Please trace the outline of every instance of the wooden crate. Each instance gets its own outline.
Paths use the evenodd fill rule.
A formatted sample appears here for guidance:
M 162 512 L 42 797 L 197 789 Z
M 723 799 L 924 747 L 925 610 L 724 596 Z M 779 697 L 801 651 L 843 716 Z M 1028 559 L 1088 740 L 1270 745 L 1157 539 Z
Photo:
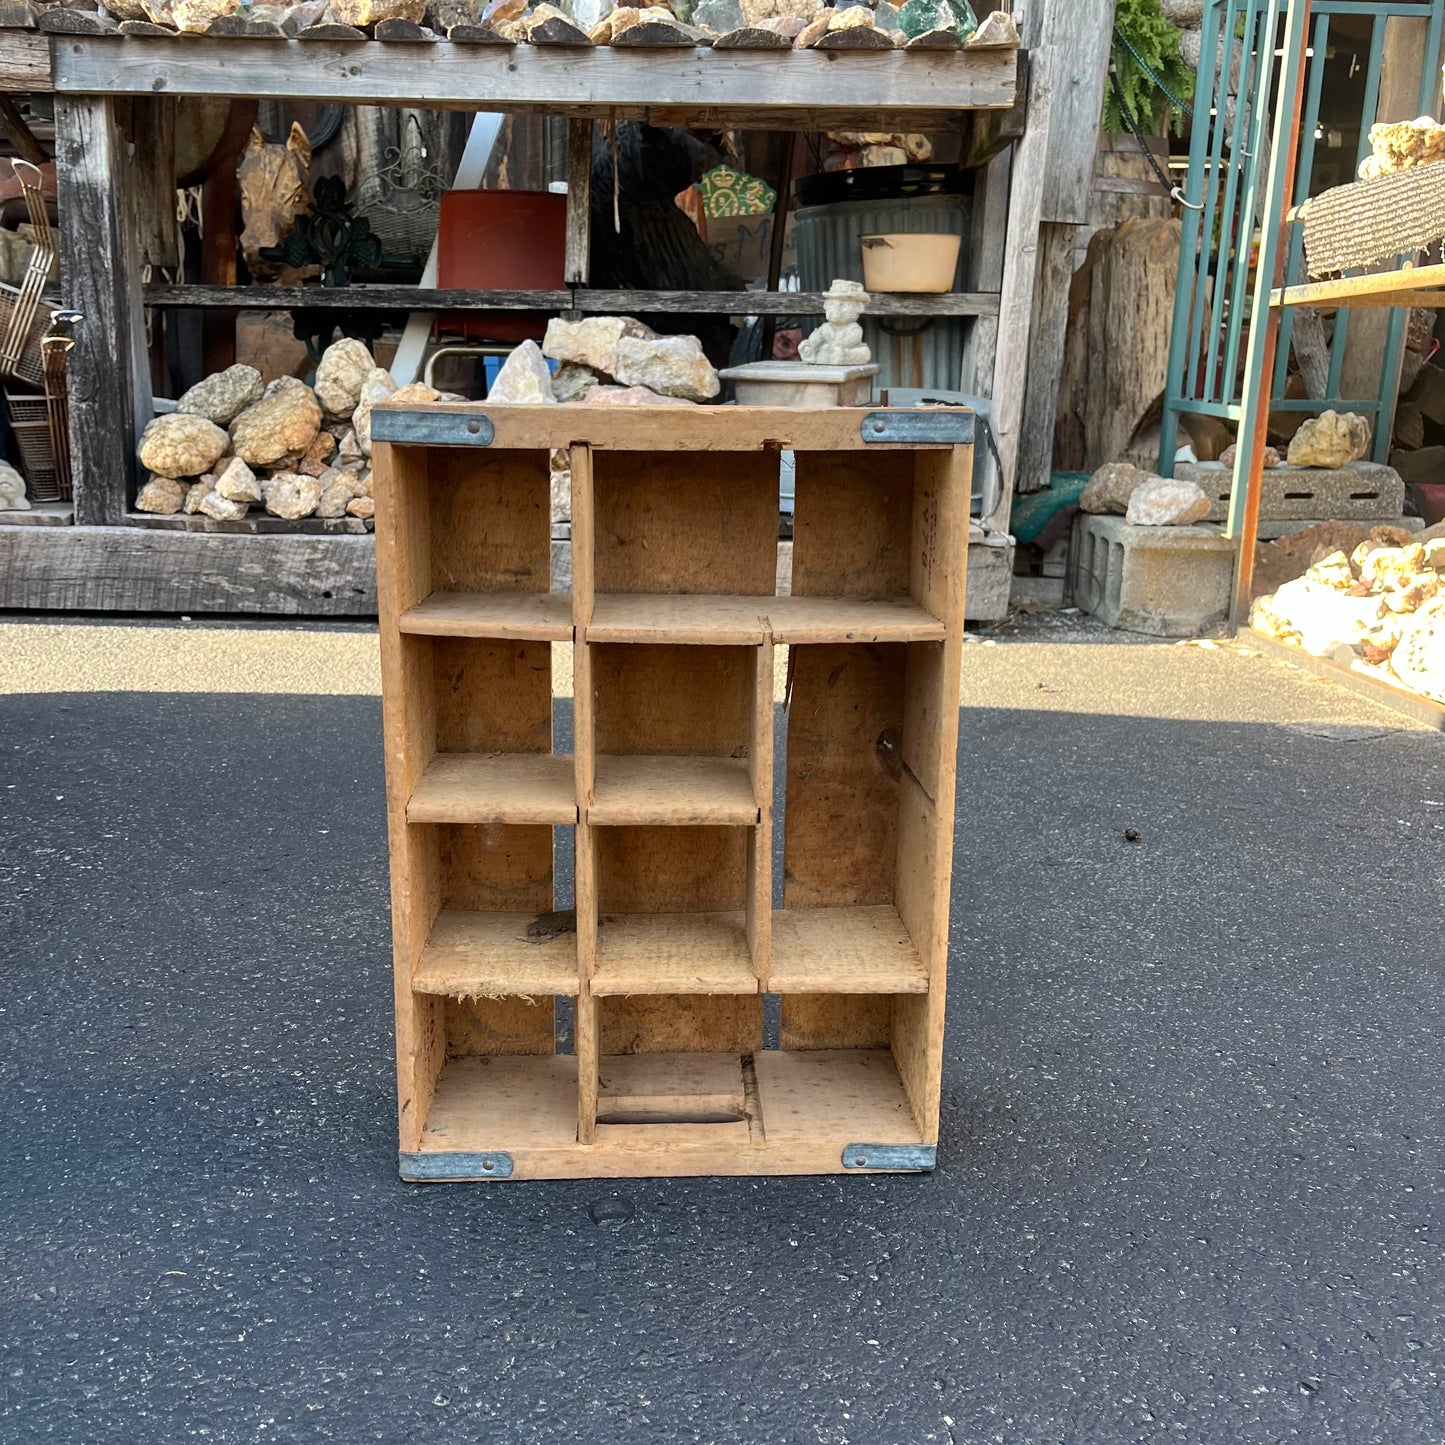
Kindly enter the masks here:
M 401 1174 L 419 1180 L 850 1172 L 931 1168 L 938 1127 L 973 418 L 965 409 L 788 411 L 760 408 L 492 407 L 481 405 L 375 411 L 378 571 L 393 902 Z M 573 593 L 550 592 L 549 451 L 571 445 Z M 792 595 L 776 596 L 779 450 L 796 453 L 796 505 Z M 574 752 L 554 750 L 551 650 L 574 645 Z M 776 649 L 787 649 L 788 725 L 782 812 L 774 808 L 774 685 Z M 554 848 L 574 856 L 576 923 L 555 913 Z M 773 829 L 784 831 L 781 907 L 775 906 Z M 765 1002 L 776 997 L 777 1038 L 765 1040 Z

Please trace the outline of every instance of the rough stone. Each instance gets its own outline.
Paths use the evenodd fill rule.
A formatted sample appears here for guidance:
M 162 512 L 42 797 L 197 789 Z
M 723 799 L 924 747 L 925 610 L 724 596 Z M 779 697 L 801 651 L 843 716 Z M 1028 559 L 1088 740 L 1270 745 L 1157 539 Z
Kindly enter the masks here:
M 361 399 L 353 416 L 353 428 L 357 444 L 362 454 L 369 457 L 371 452 L 371 413 L 373 406 L 391 399 L 397 389 L 389 373 L 381 368 L 375 368 L 369 373 L 362 386 Z
M 198 504 L 197 511 L 216 520 L 239 520 L 244 518 L 250 509 L 247 503 L 234 501 L 221 497 L 215 490 L 206 493 Z
M 1154 526 L 1187 525 L 1203 520 L 1209 510 L 1209 500 L 1201 488 L 1191 481 L 1150 477 L 1131 491 L 1126 509 L 1126 519 L 1131 525 Z
M 1127 511 L 1130 496 L 1135 489 L 1151 478 L 1151 474 L 1128 463 L 1117 462 L 1105 464 L 1096 471 L 1080 495 L 1079 506 L 1082 511 L 1098 514 L 1113 514 L 1124 515 Z
M 31 505 L 26 496 L 26 484 L 22 475 L 8 462 L 0 461 L 0 511 L 8 510 L 23 511 L 31 509 Z
M 1283 460 L 1279 450 L 1269 444 L 1264 448 L 1262 465 L 1264 469 L 1273 469 L 1279 467 Z M 1219 463 L 1226 468 L 1232 469 L 1237 451 L 1237 446 L 1231 443 L 1218 457 Z
M 1312 565 L 1305 574 L 1309 580 L 1341 590 L 1348 590 L 1356 581 L 1350 560 L 1343 551 L 1337 550 Z
M 285 472 L 274 475 L 266 489 L 265 506 L 269 513 L 287 520 L 296 520 L 312 515 L 318 507 L 321 497 L 321 487 L 318 479 L 296 473 Z
M 138 491 L 135 503 L 136 510 L 159 515 L 172 515 L 180 511 L 184 505 L 188 488 L 185 483 L 166 477 L 154 476 Z
M 680 405 L 689 406 L 697 404 L 685 398 L 663 395 L 643 386 L 633 386 L 629 387 L 601 385 L 588 392 L 582 400 L 583 405 Z
M 631 317 L 595 316 L 573 322 L 557 319 L 548 322 L 542 348 L 544 356 L 563 363 L 571 362 L 606 377 L 616 377 L 617 343 L 624 337 L 650 339 L 657 335 L 651 328 Z
M 204 417 L 181 413 L 158 416 L 145 428 L 138 450 L 139 460 L 150 471 L 164 477 L 176 478 L 197 476 L 206 472 L 228 450 L 229 442 L 225 431 Z
M 384 20 L 393 19 L 405 19 L 419 24 L 425 18 L 426 0 L 329 0 L 328 17 L 337 23 L 351 25 L 361 29 L 367 29 Z
M 146 0 L 145 6 L 147 17 L 155 23 L 167 26 L 183 33 L 199 34 L 204 32 L 214 20 L 237 13 L 241 7 L 241 0 Z
M 721 384 L 716 370 L 707 359 L 698 340 L 690 336 L 672 336 L 643 339 L 625 336 L 618 341 L 615 376 L 623 386 L 644 386 L 662 394 L 694 401 L 705 401 L 719 394 Z
M 364 518 L 372 518 L 375 513 L 375 503 L 373 498 L 369 496 L 354 498 L 347 506 L 346 510 L 348 515 Z
M 488 402 L 499 404 L 552 404 L 555 400 L 552 390 L 550 372 L 544 354 L 534 341 L 526 340 L 516 347 L 508 357 L 488 390 Z
M 364 454 L 359 443 L 355 427 L 348 427 L 347 431 L 339 438 L 336 458 L 338 462 L 354 461 L 360 463 L 364 458 Z
M 358 339 L 342 338 L 326 349 L 316 370 L 315 393 L 325 413 L 332 418 L 349 418 L 359 404 L 362 385 L 376 364 L 369 349 Z
M 1393 649 L 1390 660 L 1394 672 L 1406 686 L 1437 702 L 1445 702 L 1445 597 L 1427 604 L 1406 621 L 1400 629 L 1398 645 Z
M 1287 459 L 1290 466 L 1337 468 L 1364 457 L 1370 448 L 1370 422 L 1358 414 L 1326 410 L 1317 417 L 1308 419 L 1302 424 L 1289 443 Z
M 590 368 L 571 362 L 563 362 L 551 379 L 554 399 L 559 402 L 571 402 L 581 400 L 601 382 L 598 374 Z
M 745 15 L 739 0 L 702 0 L 693 11 L 693 23 L 721 36 L 745 25 Z
M 388 400 L 402 404 L 436 404 L 448 399 L 445 394 L 421 382 L 412 382 L 394 392 Z
M 1007 12 L 996 10 L 987 15 L 968 39 L 969 44 L 976 47 L 1018 45 L 1020 39 L 1014 17 Z M 1196 3 L 1202 4 L 1202 0 L 1195 0 Z
M 260 399 L 264 388 L 262 374 L 254 367 L 238 364 L 207 377 L 184 393 L 177 404 L 177 412 L 203 417 L 220 426 L 227 426 L 244 409 Z
M 201 503 L 208 494 L 214 490 L 215 477 L 208 475 L 197 480 L 190 485 L 183 503 L 183 509 L 185 513 L 193 515 L 200 511 Z
M 328 485 L 324 485 L 314 515 L 323 518 L 339 518 L 345 515 L 347 506 L 354 498 L 356 494 L 348 482 L 336 481 Z
M 286 468 L 320 478 L 331 465 L 331 460 L 336 449 L 336 438 L 323 430 L 313 442 L 304 455 L 297 460 L 294 466 Z
M 295 378 L 285 377 L 267 387 L 262 399 L 246 409 L 231 424 L 231 442 L 234 453 L 252 466 L 272 466 L 292 453 L 303 454 L 317 436 L 322 421 L 322 409 L 312 389 Z
M 1352 648 L 1374 629 L 1384 610 L 1381 598 L 1375 595 L 1354 596 L 1306 577 L 1301 577 L 1284 584 L 1273 593 L 1257 599 L 1251 608 L 1250 625 L 1266 635 L 1296 642 L 1311 655 L 1326 656 L 1343 646 Z
M 250 503 L 260 503 L 263 499 L 263 488 L 250 467 L 241 457 L 231 457 L 216 474 L 213 489 L 221 496 L 229 500 Z

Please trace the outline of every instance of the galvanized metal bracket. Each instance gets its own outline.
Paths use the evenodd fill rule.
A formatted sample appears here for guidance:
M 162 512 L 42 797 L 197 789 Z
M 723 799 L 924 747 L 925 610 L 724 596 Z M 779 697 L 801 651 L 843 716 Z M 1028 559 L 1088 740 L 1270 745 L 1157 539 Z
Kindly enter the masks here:
M 494 427 L 490 417 L 469 411 L 443 412 L 377 409 L 373 411 L 371 419 L 372 441 L 403 445 L 422 445 L 487 447 L 494 440 Z
M 974 438 L 974 412 L 963 409 L 928 408 L 901 410 L 873 410 L 864 414 L 859 425 L 864 442 L 921 444 L 972 445 Z
M 846 1146 L 842 1152 L 842 1163 L 845 1170 L 931 1171 L 936 1165 L 936 1146 L 916 1144 L 876 1144 L 856 1143 Z
M 410 1182 L 472 1181 L 510 1178 L 514 1167 L 511 1155 L 505 1151 L 424 1153 L 411 1153 L 403 1151 L 398 1154 L 401 1178 Z

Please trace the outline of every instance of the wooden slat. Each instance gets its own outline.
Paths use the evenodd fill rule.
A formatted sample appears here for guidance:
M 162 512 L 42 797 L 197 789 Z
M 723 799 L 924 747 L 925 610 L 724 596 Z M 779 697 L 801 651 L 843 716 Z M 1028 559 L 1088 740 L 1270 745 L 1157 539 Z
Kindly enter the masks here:
M 767 52 L 694 50 L 657 52 L 519 46 L 510 50 L 443 44 L 418 47 L 200 37 L 121 39 L 72 37 L 56 48 L 54 86 L 65 93 L 230 95 L 243 98 L 335 101 L 359 104 L 410 104 L 423 95 L 432 107 L 546 112 L 573 117 L 664 116 L 685 111 L 696 125 L 723 117 L 751 118 L 750 124 L 817 130 L 854 117 L 876 129 L 893 129 L 892 119 L 907 117 L 909 129 L 949 128 L 961 108 L 1006 108 L 1013 103 L 1018 65 L 1015 52 L 881 53 L 836 57 L 808 51 Z M 43 79 L 32 49 L 13 62 L 28 78 Z
M 773 643 L 822 643 L 935 640 L 945 636 L 944 624 L 909 598 L 858 599 L 791 596 L 752 597 L 662 594 L 604 594 L 597 597 L 587 637 L 594 642 L 639 643 L 678 643 L 692 645 L 755 645 L 770 637 Z
M 752 825 L 758 823 L 759 809 L 754 796 L 746 760 L 725 757 L 603 754 L 597 756 L 594 801 L 587 810 L 587 822 L 592 825 Z
M 594 122 L 583 119 L 570 121 L 568 129 L 566 246 L 564 277 L 568 285 L 586 285 L 589 278 L 590 262 L 591 179 Z
M 50 93 L 54 88 L 50 37 L 30 30 L 6 30 L 0 33 L 0 90 L 10 94 L 29 94 Z
M 1441 297 L 1433 288 L 1445 288 L 1445 264 L 1437 264 L 1301 284 L 1271 290 L 1270 306 L 1314 306 L 1378 304 L 1382 305 L 1435 307 L 1441 304 Z
M 600 1061 L 599 1115 L 605 1123 L 717 1122 L 743 1119 L 746 1106 L 746 1093 L 740 1056 L 733 1054 L 682 1053 L 613 1055 Z
M 803 316 L 824 314 L 825 299 L 822 293 L 782 292 L 610 290 L 490 290 L 360 285 L 339 289 L 319 287 L 267 287 L 153 283 L 143 288 L 144 305 L 166 309 L 199 307 L 218 309 L 336 309 L 452 311 L 487 310 L 568 311 L 602 315 L 651 312 Z M 877 316 L 984 316 L 998 313 L 998 293 L 956 292 L 933 295 L 880 294 L 870 297 L 866 314 Z
M 743 914 L 734 912 L 650 914 L 605 914 L 599 922 L 596 968 L 590 987 L 595 995 L 756 993 L 760 989 L 749 951 Z
M 576 1141 L 576 1060 L 568 1056 L 547 1055 L 452 1059 L 442 1072 L 419 1145 L 419 1152 L 463 1152 L 568 1146 Z
M 398 626 L 403 633 L 447 637 L 566 641 L 572 639 L 571 599 L 566 594 L 434 592 L 401 615 Z
M 754 972 L 759 980 L 767 980 L 771 955 L 774 761 L 774 651 L 770 642 L 752 650 L 749 679 L 752 705 L 749 723 L 748 764 L 754 796 L 759 808 L 759 824 L 747 836 L 746 938 Z
M 545 995 L 575 995 L 579 986 L 574 932 L 532 938 L 527 931 L 539 923 L 539 915 L 522 913 L 491 913 L 443 908 L 436 920 L 413 973 L 412 986 L 415 992 L 456 996 Z
M 841 1146 L 850 1143 L 912 1143 L 921 1141 L 892 1059 L 886 1050 L 761 1051 L 754 1056 L 763 1120 L 769 1147 L 786 1148 L 792 1144 L 827 1139 Z
M 406 806 L 409 822 L 462 823 L 502 822 L 506 823 L 566 825 L 576 823 L 572 758 L 549 754 L 505 753 L 440 753 L 420 778 Z
M 768 991 L 778 993 L 867 994 L 928 992 L 929 983 L 926 969 L 895 907 L 887 905 L 780 910 L 774 913 L 772 923 L 773 949 Z

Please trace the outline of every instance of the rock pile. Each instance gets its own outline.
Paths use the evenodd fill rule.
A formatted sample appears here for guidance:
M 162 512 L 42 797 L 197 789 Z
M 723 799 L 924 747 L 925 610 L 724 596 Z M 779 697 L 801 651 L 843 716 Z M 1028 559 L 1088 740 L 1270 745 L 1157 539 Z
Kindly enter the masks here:
M 465 400 L 416 383 L 398 391 L 386 370 L 376 367 L 368 348 L 355 339 L 342 339 L 326 350 L 317 369 L 314 387 L 288 375 L 266 385 L 257 369 L 239 364 L 204 379 L 180 398 L 175 412 L 158 416 L 144 429 L 138 456 L 151 475 L 136 497 L 137 510 L 156 514 L 199 513 L 220 520 L 240 520 L 256 505 L 282 519 L 368 517 L 374 514 L 370 466 L 372 406 L 394 396 L 414 403 Z
M 1347 553 L 1342 547 L 1314 561 L 1303 574 L 1254 601 L 1249 625 L 1265 635 L 1293 642 L 1315 656 L 1333 656 L 1346 649 L 1357 658 L 1429 698 L 1445 703 L 1445 524 L 1439 524 L 1400 546 L 1366 537 Z
M 1187 480 L 1162 478 L 1125 462 L 1108 463 L 1096 471 L 1079 497 L 1080 509 L 1089 513 L 1123 515 L 1130 525 L 1155 526 L 1181 526 L 1199 522 L 1207 516 L 1210 505 L 1208 497 L 1196 483 Z
M 696 403 L 714 399 L 722 388 L 716 370 L 708 361 L 697 338 L 686 336 L 660 336 L 635 318 L 599 316 L 572 322 L 555 319 L 549 322 L 541 348 L 524 341 L 508 359 L 489 391 L 488 400 L 500 402 L 586 402 L 592 404 L 665 404 L 671 402 Z M 562 363 L 554 376 L 547 371 L 546 358 Z

